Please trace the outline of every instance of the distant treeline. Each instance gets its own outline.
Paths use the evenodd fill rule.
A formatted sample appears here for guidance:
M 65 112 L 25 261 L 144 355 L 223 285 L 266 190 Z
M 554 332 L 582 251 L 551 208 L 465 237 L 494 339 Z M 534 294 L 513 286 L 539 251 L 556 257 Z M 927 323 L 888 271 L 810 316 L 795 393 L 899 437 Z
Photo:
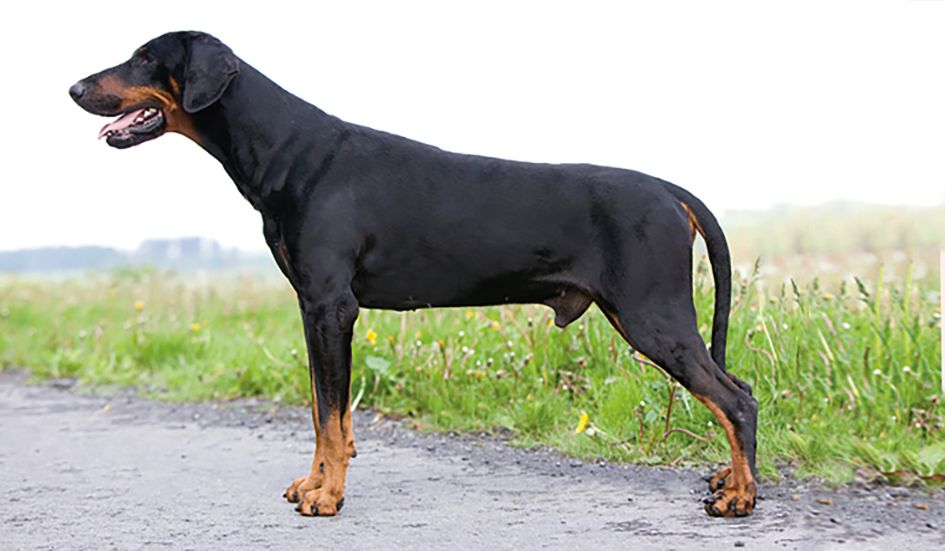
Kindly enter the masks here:
M 770 267 L 781 266 L 793 276 L 831 271 L 846 272 L 849 265 L 854 273 L 868 260 L 880 265 L 914 262 L 922 266 L 922 273 L 937 275 L 939 247 L 945 246 L 945 209 L 941 205 L 933 207 L 903 207 L 870 205 L 852 202 L 836 202 L 813 206 L 782 205 L 763 211 L 730 211 L 720 218 L 727 235 L 733 260 L 737 266 L 752 266 L 757 258 Z M 173 270 L 260 269 L 278 273 L 268 253 L 251 253 L 222 247 L 215 241 L 197 236 L 177 239 L 154 239 L 143 241 L 136 250 L 128 252 L 101 246 L 69 247 L 49 247 L 0 253 L 0 273 L 46 273 L 109 269 L 124 266 L 150 265 Z M 701 255 L 705 250 L 700 241 L 696 246 Z
M 271 269 L 273 265 L 269 255 L 264 253 L 249 253 L 235 249 L 226 249 L 214 240 L 197 237 L 174 239 L 153 239 L 144 241 L 133 251 L 123 251 L 113 248 L 97 246 L 63 247 L 48 247 L 0 252 L 0 272 L 13 273 L 41 273 L 112 269 L 117 267 L 133 265 L 149 265 L 161 268 L 180 270 L 209 270 L 243 268 Z
M 927 207 L 885 206 L 848 202 L 836 202 L 811 206 L 781 205 L 765 211 L 733 211 L 725 213 L 722 220 L 736 267 L 749 271 L 757 258 L 768 274 L 801 279 L 824 276 L 829 280 L 856 274 L 877 278 L 882 270 L 889 276 L 905 278 L 922 277 L 938 278 L 940 250 L 945 246 L 945 208 L 940 204 Z
M 864 253 L 880 254 L 891 251 L 911 252 L 918 249 L 937 248 L 945 245 L 945 208 L 941 204 L 927 207 L 885 206 L 846 202 L 835 202 L 814 206 L 781 205 L 764 211 L 731 211 L 726 213 L 722 221 L 735 256 L 803 254 Z

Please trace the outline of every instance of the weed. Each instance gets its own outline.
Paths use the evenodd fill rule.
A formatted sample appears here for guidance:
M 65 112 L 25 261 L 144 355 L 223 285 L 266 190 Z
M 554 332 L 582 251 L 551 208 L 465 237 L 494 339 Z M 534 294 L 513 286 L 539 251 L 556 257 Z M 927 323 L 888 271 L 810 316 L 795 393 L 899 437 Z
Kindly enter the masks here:
M 727 461 L 726 438 L 709 412 L 619 338 L 596 308 L 563 331 L 553 328 L 551 311 L 539 306 L 501 306 L 492 308 L 425 310 L 402 313 L 362 310 L 355 332 L 352 393 L 360 406 L 415 418 L 417 425 L 436 430 L 503 431 L 521 445 L 550 445 L 576 456 L 672 465 Z M 926 279 L 880 277 L 845 281 L 829 287 L 817 281 L 778 283 L 762 276 L 758 264 L 745 278 L 736 278 L 729 336 L 728 368 L 752 385 L 759 404 L 759 467 L 763 475 L 776 476 L 782 465 L 837 481 L 849 480 L 857 469 L 878 478 L 945 480 L 945 453 L 942 446 L 945 414 L 940 393 L 938 296 Z M 287 286 L 252 277 L 230 277 L 210 284 L 159 271 L 126 270 L 79 279 L 49 280 L 8 278 L 0 281 L 0 367 L 26 367 L 38 377 L 78 377 L 81 381 L 136 386 L 164 399 L 195 400 L 261 396 L 297 404 L 310 399 L 304 344 L 295 298 Z M 695 270 L 695 301 L 704 338 L 710 330 L 712 310 L 711 277 L 703 264 Z

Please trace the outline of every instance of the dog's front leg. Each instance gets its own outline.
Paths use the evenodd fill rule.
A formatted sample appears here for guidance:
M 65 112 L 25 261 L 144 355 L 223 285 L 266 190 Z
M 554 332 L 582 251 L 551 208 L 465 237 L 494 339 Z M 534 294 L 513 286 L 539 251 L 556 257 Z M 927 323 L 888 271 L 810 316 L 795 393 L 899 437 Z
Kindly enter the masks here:
M 296 503 L 310 491 L 321 488 L 323 477 L 323 471 L 321 455 L 322 449 L 317 446 L 317 437 L 319 430 L 319 422 L 317 392 L 314 377 L 315 376 L 312 351 L 311 338 L 311 327 L 306 323 L 305 304 L 300 297 L 299 304 L 308 352 L 309 363 L 312 419 L 316 434 L 316 446 L 311 468 L 309 473 L 294 480 L 286 490 L 282 496 L 292 503 Z M 279 262 L 281 267 L 283 263 Z
M 354 323 L 358 314 L 358 304 L 350 289 L 337 292 L 323 292 L 315 296 L 299 293 L 308 352 L 312 391 L 312 413 L 316 437 L 316 448 L 311 470 L 308 476 L 295 480 L 286 493 L 287 500 L 300 502 L 296 509 L 304 515 L 330 516 L 336 514 L 343 504 L 345 479 L 350 457 L 354 454 L 354 443 L 351 425 L 349 401 L 351 358 L 351 342 Z

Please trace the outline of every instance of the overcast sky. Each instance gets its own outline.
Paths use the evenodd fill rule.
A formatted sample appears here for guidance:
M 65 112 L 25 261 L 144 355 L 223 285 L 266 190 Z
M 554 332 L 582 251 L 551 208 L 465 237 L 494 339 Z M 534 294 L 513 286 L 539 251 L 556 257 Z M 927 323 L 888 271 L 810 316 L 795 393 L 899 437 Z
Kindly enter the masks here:
M 247 249 L 264 249 L 258 215 L 244 201 L 217 162 L 187 139 L 173 134 L 126 151 L 113 150 L 95 138 L 106 119 L 87 114 L 72 103 L 66 91 L 74 81 L 125 60 L 137 46 L 168 30 L 206 30 L 228 43 L 239 56 L 294 93 L 343 119 L 411 137 L 451 150 L 540 162 L 587 162 L 638 169 L 675 182 L 701 196 L 715 211 L 847 199 L 892 204 L 936 204 L 945 199 L 945 1 L 625 2 L 283 2 L 162 2 L 152 5 L 123 2 L 5 3 L 0 26 L 3 68 L 0 108 L 4 166 L 0 197 L 0 249 L 53 245 L 105 244 L 133 249 L 143 238 L 201 235 Z

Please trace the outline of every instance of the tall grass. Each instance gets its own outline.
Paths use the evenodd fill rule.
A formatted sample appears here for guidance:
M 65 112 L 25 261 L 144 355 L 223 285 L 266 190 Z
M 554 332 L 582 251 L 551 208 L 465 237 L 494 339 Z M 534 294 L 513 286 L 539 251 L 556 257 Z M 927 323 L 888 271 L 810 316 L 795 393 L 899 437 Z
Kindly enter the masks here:
M 539 306 L 505 306 L 479 309 L 430 310 L 402 313 L 363 310 L 356 326 L 352 394 L 359 407 L 370 406 L 389 414 L 410 417 L 419 428 L 502 432 L 521 445 L 549 445 L 576 456 L 659 464 L 684 465 L 726 461 L 729 450 L 723 433 L 703 406 L 621 340 L 595 309 L 563 331 L 553 327 L 551 311 Z M 752 385 L 759 404 L 759 468 L 764 476 L 777 476 L 782 465 L 837 481 L 849 480 L 858 469 L 862 476 L 945 481 L 945 413 L 941 393 L 938 295 L 929 279 L 848 279 L 827 288 L 819 282 L 774 282 L 755 271 L 735 283 L 728 356 L 729 368 Z M 287 286 L 246 276 L 208 282 L 169 273 L 137 270 L 58 281 L 10 278 L 0 281 L 0 365 L 29 368 L 37 377 L 78 377 L 81 381 L 135 386 L 166 399 L 191 400 L 262 396 L 293 405 L 309 400 L 307 365 L 296 301 Z M 712 316 L 711 276 L 703 263 L 696 273 L 695 297 L 702 332 L 707 338 Z

